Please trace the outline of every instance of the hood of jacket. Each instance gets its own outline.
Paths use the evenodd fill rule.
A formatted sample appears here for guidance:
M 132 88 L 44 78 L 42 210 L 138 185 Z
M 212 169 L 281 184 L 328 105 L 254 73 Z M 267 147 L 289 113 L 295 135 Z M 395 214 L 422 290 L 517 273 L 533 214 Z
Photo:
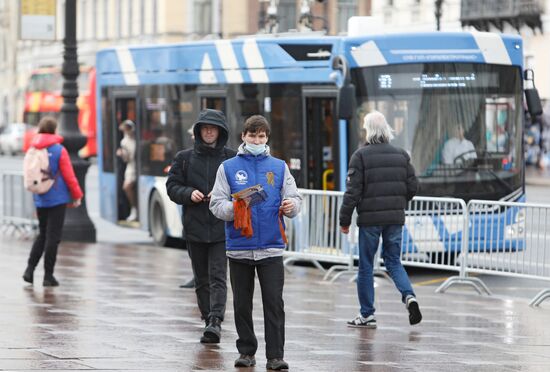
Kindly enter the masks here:
M 34 138 L 31 143 L 31 146 L 40 149 L 46 148 L 50 146 L 55 144 L 59 144 L 63 142 L 63 138 L 59 135 L 55 134 L 43 133 L 38 133 Z
M 207 149 L 212 148 L 203 142 L 200 131 L 201 125 L 205 124 L 208 125 L 216 125 L 219 129 L 219 135 L 216 143 L 215 150 L 221 150 L 225 146 L 228 140 L 228 128 L 226 122 L 225 115 L 221 111 L 210 109 L 206 109 L 200 112 L 198 120 L 194 123 L 193 127 L 193 131 L 195 140 L 195 146 L 199 149 Z

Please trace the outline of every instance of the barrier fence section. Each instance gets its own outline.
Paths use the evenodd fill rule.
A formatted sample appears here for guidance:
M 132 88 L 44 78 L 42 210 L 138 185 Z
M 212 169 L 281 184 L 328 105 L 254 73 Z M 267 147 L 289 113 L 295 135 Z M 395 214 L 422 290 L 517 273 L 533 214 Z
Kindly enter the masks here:
M 293 220 L 287 220 L 287 235 L 289 242 L 285 255 L 285 267 L 293 261 L 304 260 L 312 262 L 315 266 L 324 271 L 321 262 L 337 264 L 331 267 L 325 276 L 325 280 L 336 270 L 350 271 L 354 272 L 354 263 L 353 250 L 354 242 L 350 242 L 350 238 L 341 234 L 338 219 L 338 215 L 343 199 L 343 192 L 311 190 L 299 189 L 303 198 L 301 211 Z M 349 236 L 356 236 L 352 231 Z
M 0 193 L 2 197 L 1 214 L 0 218 L 2 222 L 2 229 L 10 229 L 30 236 L 34 235 L 38 225 L 32 194 L 25 189 L 24 185 L 22 172 L 0 172 L 1 182 L 0 186 L 1 188 Z
M 464 283 L 476 278 L 468 277 L 469 273 L 474 273 L 550 281 L 550 235 L 547 231 L 550 221 L 550 205 L 530 203 L 475 200 L 471 200 L 467 206 L 468 229 L 465 230 L 469 237 L 463 241 L 462 252 L 462 261 L 463 269 L 460 276 L 450 278 L 438 288 L 436 292 L 442 292 L 452 285 L 458 283 Z M 550 289 L 544 289 L 531 300 L 530 305 L 537 306 L 550 296 Z M 490 294 L 488 288 L 483 284 L 486 292 Z

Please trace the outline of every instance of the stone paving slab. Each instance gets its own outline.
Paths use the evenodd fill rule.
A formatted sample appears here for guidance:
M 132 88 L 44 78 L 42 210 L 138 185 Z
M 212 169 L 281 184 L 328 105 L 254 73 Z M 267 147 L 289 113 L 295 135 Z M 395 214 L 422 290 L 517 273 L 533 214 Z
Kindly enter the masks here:
M 186 251 L 139 245 L 80 244 L 68 243 L 61 244 L 56 274 L 62 286 L 55 288 L 42 288 L 42 268 L 37 269 L 34 286 L 27 285 L 21 280 L 31 242 L 0 235 L 0 269 L 3 275 L 0 285 L 0 334 L 0 370 L 21 371 L 41 370 L 46 371 L 100 370 L 105 371 L 232 371 L 237 352 L 235 346 L 236 334 L 233 321 L 232 298 L 230 290 L 221 344 L 208 346 L 199 343 L 203 324 L 195 304 L 194 290 L 177 288 L 192 273 Z M 347 328 L 345 322 L 354 317 L 358 310 L 355 285 L 343 279 L 331 284 L 322 281 L 322 273 L 315 268 L 296 266 L 286 275 L 285 306 L 287 319 L 285 357 L 293 371 L 520 371 L 550 372 L 550 307 L 547 302 L 537 309 L 529 307 L 526 300 L 501 297 L 481 297 L 466 289 L 454 288 L 443 294 L 434 294 L 434 286 L 415 286 L 424 317 L 421 325 L 410 327 L 405 309 L 393 284 L 385 279 L 377 279 L 377 307 L 378 329 L 372 330 Z M 260 346 L 257 355 L 258 366 L 240 371 L 264 371 L 266 362 L 259 285 L 257 285 L 254 319 Z

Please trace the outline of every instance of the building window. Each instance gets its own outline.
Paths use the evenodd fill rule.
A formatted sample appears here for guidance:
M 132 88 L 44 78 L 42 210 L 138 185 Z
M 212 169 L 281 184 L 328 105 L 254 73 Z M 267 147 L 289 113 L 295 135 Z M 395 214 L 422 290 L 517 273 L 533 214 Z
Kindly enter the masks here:
M 98 5 L 97 0 L 91 0 L 91 5 L 92 9 L 91 12 L 92 16 L 91 23 L 91 31 L 90 38 L 95 40 L 98 36 L 97 28 L 98 22 Z
M 156 35 L 158 31 L 157 16 L 157 9 L 158 7 L 157 0 L 153 0 L 153 7 L 152 18 L 153 16 L 152 23 L 152 34 Z
M 132 36 L 133 14 L 133 0 L 128 0 L 128 19 L 127 17 L 128 23 L 128 36 L 130 37 Z
M 86 36 L 87 18 L 87 13 L 88 9 L 87 8 L 88 2 L 85 0 L 81 0 L 81 4 L 80 17 L 77 16 L 77 19 L 80 18 L 80 37 L 77 39 L 84 40 L 85 40 L 87 35 Z M 78 12 L 78 7 L 77 10 Z
M 121 38 L 122 36 L 122 20 L 118 20 L 118 22 L 115 22 L 117 26 L 117 38 Z M 116 1 L 115 4 L 116 9 L 115 14 L 121 14 L 122 6 L 120 1 Z
M 206 35 L 212 33 L 212 0 L 194 0 L 194 16 L 195 32 L 201 35 Z
M 278 8 L 278 21 L 279 25 L 278 30 L 280 32 L 285 32 L 297 28 L 297 15 L 296 0 L 280 0 Z
M 104 0 L 103 5 L 103 35 L 105 39 L 109 39 L 109 27 L 110 19 L 109 14 L 110 16 L 109 9 L 109 4 L 110 0 Z
M 141 0 L 140 3 L 139 23 L 140 27 L 139 26 L 140 31 L 140 35 L 144 35 L 146 34 L 145 25 L 145 0 Z
M 347 25 L 348 19 L 357 14 L 357 0 L 338 0 L 337 8 L 338 7 L 337 13 L 338 15 L 338 32 L 347 32 Z

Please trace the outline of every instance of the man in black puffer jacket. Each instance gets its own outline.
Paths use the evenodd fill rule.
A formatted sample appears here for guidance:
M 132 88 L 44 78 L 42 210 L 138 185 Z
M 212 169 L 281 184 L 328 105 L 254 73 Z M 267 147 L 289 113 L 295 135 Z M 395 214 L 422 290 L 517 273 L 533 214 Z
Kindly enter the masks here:
M 374 259 L 379 243 L 380 236 L 382 236 L 382 256 L 387 270 L 401 294 L 409 313 L 409 321 L 411 325 L 419 323 L 422 318 L 416 297 L 407 274 L 400 261 L 402 230 L 405 220 L 405 210 L 408 201 L 413 198 L 417 190 L 417 182 L 414 169 L 410 163 L 410 157 L 405 151 L 388 144 L 393 138 L 392 130 L 382 113 L 376 111 L 366 115 L 364 122 L 367 144 L 353 154 L 350 161 L 345 194 L 340 213 L 340 226 L 343 233 L 348 235 L 353 211 L 357 208 L 358 215 L 357 224 L 359 228 L 359 271 L 357 281 L 357 288 L 360 305 L 360 313 L 356 318 L 348 322 L 348 326 L 353 327 L 376 328 L 374 301 L 374 290 L 373 269 Z
M 195 143 L 193 148 L 178 152 L 171 166 L 166 185 L 168 195 L 172 201 L 183 206 L 183 223 L 188 252 L 192 263 L 198 306 L 206 325 L 201 341 L 203 343 L 219 343 L 221 334 L 221 323 L 224 317 L 227 293 L 226 279 L 227 273 L 227 262 L 225 248 L 225 223 L 211 213 L 209 209 L 210 194 L 215 182 L 217 169 L 223 161 L 235 156 L 236 152 L 225 147 L 228 140 L 228 131 L 224 114 L 220 111 L 207 109 L 200 112 L 199 117 L 193 128 Z

